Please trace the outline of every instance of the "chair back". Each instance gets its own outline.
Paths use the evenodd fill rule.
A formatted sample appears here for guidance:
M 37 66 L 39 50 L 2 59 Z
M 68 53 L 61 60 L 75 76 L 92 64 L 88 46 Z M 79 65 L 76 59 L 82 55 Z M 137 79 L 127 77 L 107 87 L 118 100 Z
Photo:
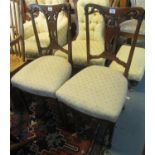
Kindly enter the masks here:
M 10 0 L 10 50 L 11 54 L 15 54 L 15 55 L 20 57 L 24 62 L 25 60 L 25 54 L 24 39 L 23 40 L 24 36 L 24 32 L 22 20 L 22 1 L 20 0 Z
M 143 8 L 134 7 L 132 8 L 111 8 L 105 7 L 98 5 L 93 4 L 89 4 L 85 6 L 86 21 L 86 25 L 87 49 L 87 60 L 88 64 L 90 64 L 90 60 L 94 58 L 104 58 L 107 60 L 114 61 L 119 64 L 123 66 L 125 68 L 124 73 L 125 77 L 129 78 L 128 77 L 128 74 L 131 63 L 133 57 L 134 51 L 136 44 L 139 31 L 142 21 L 144 17 L 145 12 Z M 91 55 L 92 52 L 90 50 L 90 43 L 89 24 L 89 15 L 95 12 L 96 12 L 97 12 L 101 14 L 105 22 L 105 26 L 104 33 L 101 34 L 104 34 L 105 42 L 105 50 L 99 55 Z M 133 19 L 137 20 L 137 24 L 135 25 L 136 29 L 134 34 L 133 39 L 131 46 L 130 52 L 128 57 L 127 62 L 125 62 L 116 57 L 116 55 L 113 51 L 114 46 L 117 44 L 120 34 L 120 23 L 131 19 Z
M 29 11 L 31 16 L 35 37 L 37 43 L 38 51 L 40 56 L 45 55 L 54 54 L 55 50 L 60 50 L 65 53 L 68 54 L 68 59 L 71 64 L 72 62 L 72 54 L 71 37 L 71 22 L 70 9 L 70 5 L 66 3 L 63 4 L 53 5 L 41 5 L 33 4 L 29 5 Z M 66 13 L 66 15 L 68 18 L 68 28 L 67 30 L 68 48 L 67 50 L 60 46 L 58 42 L 57 22 L 58 16 L 62 11 Z M 47 25 L 48 32 L 49 38 L 49 45 L 46 47 L 42 47 L 41 44 L 39 37 L 37 28 L 35 19 L 35 15 L 33 15 L 37 12 L 41 12 L 45 18 Z
M 78 25 L 78 34 L 77 39 L 82 40 L 86 40 L 86 31 L 85 16 L 84 9 L 85 5 L 89 4 L 87 3 L 92 3 L 97 4 L 103 6 L 109 6 L 109 0 L 94 0 L 96 1 L 88 0 L 78 0 L 77 5 L 77 9 Z M 101 15 L 97 13 L 95 13 L 91 15 L 90 19 L 89 23 L 90 21 L 90 28 L 91 26 L 90 32 L 90 36 L 91 40 L 99 41 L 103 41 L 104 39 L 102 35 L 101 36 L 101 32 L 104 26 L 103 20 Z

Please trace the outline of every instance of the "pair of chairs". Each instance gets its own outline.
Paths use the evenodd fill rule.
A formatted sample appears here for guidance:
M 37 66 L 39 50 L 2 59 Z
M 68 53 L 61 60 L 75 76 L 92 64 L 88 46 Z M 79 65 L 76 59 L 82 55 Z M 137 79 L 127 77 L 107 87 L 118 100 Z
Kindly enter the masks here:
M 12 86 L 28 93 L 58 100 L 58 105 L 64 104 L 82 113 L 100 120 L 108 122 L 110 136 L 109 137 L 109 142 L 107 146 L 111 146 L 112 135 L 115 124 L 123 108 L 128 88 L 128 81 L 127 81 L 131 64 L 136 47 L 136 43 L 139 31 L 144 15 L 144 10 L 141 8 L 110 8 L 95 4 L 84 4 L 85 12 L 86 30 L 87 64 L 91 65 L 91 59 L 107 59 L 111 61 L 114 61 L 125 68 L 123 75 L 121 72 L 113 70 L 107 67 L 95 65 L 89 66 L 79 72 L 72 77 L 72 43 L 70 37 L 71 22 L 70 13 L 70 6 L 66 4 L 61 4 L 59 5 L 50 6 L 44 5 L 30 5 L 29 10 L 31 14 L 32 21 L 35 35 L 39 51 L 41 57 L 31 62 L 13 76 L 11 80 Z M 132 44 L 129 48 L 129 55 L 127 60 L 125 61 L 120 60 L 113 52 L 114 47 L 119 38 L 120 30 L 120 23 L 121 23 L 132 18 L 137 20 L 136 30 Z M 98 37 L 103 35 L 105 39 L 103 42 L 105 48 L 103 48 L 100 54 L 96 54 L 91 47 L 92 44 L 91 39 L 91 25 L 89 21 L 92 15 L 96 17 L 97 14 L 100 14 L 105 27 L 101 32 Z M 40 11 L 44 14 L 47 24 L 50 44 L 47 48 L 41 47 L 33 14 L 33 13 Z M 68 18 L 68 50 L 60 46 L 58 42 L 57 27 L 57 21 L 58 15 L 61 11 L 65 11 Z M 60 49 L 64 53 L 68 54 L 68 60 L 60 56 L 52 55 L 55 53 L 54 49 Z M 42 56 L 42 53 L 51 55 Z
M 91 3 L 91 1 L 89 0 L 86 1 L 80 0 L 77 3 L 78 30 L 78 34 L 76 39 L 72 43 L 72 49 L 73 63 L 74 67 L 82 68 L 86 66 L 87 64 L 87 58 L 86 43 L 85 28 L 84 7 L 87 3 Z M 94 54 L 99 54 L 101 53 L 104 46 L 103 41 L 104 43 L 104 38 L 102 34 L 102 30 L 104 26 L 104 23 L 101 16 L 98 14 L 93 14 L 90 19 L 90 24 L 91 22 L 90 28 L 91 48 Z M 139 82 L 142 78 L 144 74 L 145 63 L 144 60 L 144 54 L 145 56 L 144 48 L 136 48 L 135 51 L 136 49 L 135 55 L 134 53 L 132 64 L 129 73 L 129 79 L 133 81 L 137 81 Z M 38 51 L 37 45 L 34 34 L 31 21 L 29 21 L 24 24 L 25 38 L 25 53 L 27 59 L 33 59 L 39 56 Z M 36 18 L 38 32 L 39 34 L 39 38 L 43 47 L 45 46 L 45 47 L 49 45 L 48 29 L 44 18 L 42 15 L 38 15 L 40 16 Z M 63 13 L 59 15 L 58 24 L 58 36 L 59 44 L 62 46 L 66 44 L 67 42 L 67 21 L 66 17 Z M 94 3 L 104 6 L 117 5 L 121 5 L 119 6 L 126 5 L 130 1 L 125 0 L 121 1 L 117 0 L 111 2 L 109 1 L 104 1 L 96 0 Z M 126 46 L 122 46 L 119 50 L 117 56 L 121 59 L 125 61 L 126 61 L 127 57 L 128 57 L 130 47 Z M 134 24 L 131 25 L 135 26 L 134 25 L 136 21 L 133 18 L 133 20 L 121 23 L 121 34 L 125 35 L 130 30 L 129 26 L 128 26 L 130 22 L 134 21 Z M 42 0 L 43 1 L 38 1 L 39 4 L 55 4 L 62 3 L 66 0 L 56 0 L 52 1 L 52 0 L 48 1 Z M 91 62 L 93 64 L 101 65 L 101 66 L 105 65 L 105 59 L 101 58 L 99 59 L 92 59 Z M 110 66 L 112 69 L 117 70 L 123 72 L 123 68 L 120 65 L 113 62 Z M 56 51 L 55 55 L 67 58 L 67 54 L 60 52 L 62 51 Z M 32 1 L 26 2 L 29 4 L 34 3 L 34 1 L 30 0 Z M 122 52 L 125 48 L 128 52 Z M 131 34 L 133 34 L 134 30 L 132 30 L 132 33 L 130 31 L 130 35 Z M 63 47 L 67 50 L 67 45 Z M 116 47 L 114 47 L 114 51 L 116 51 Z M 137 6 L 140 4 L 136 4 Z M 129 35 L 125 36 L 129 37 Z M 143 23 L 142 26 L 143 28 Z M 141 28 L 140 31 L 141 33 Z

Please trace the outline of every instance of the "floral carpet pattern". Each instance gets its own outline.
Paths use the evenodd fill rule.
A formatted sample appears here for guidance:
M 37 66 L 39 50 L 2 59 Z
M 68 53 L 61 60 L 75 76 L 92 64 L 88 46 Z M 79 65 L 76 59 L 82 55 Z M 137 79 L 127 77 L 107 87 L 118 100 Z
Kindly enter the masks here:
M 90 119 L 88 120 L 81 121 L 81 119 L 79 119 L 80 121 L 80 125 L 79 122 L 75 123 L 79 124 L 73 128 L 75 129 L 71 131 L 67 131 L 61 128 L 61 121 L 54 107 L 48 106 L 48 104 L 40 103 L 39 104 L 35 102 L 34 102 L 30 104 L 29 109 L 29 113 L 16 111 L 14 112 L 12 111 L 10 116 L 11 126 L 10 130 L 11 134 L 12 135 L 18 139 L 22 140 L 27 139 L 34 136 L 37 136 L 37 139 L 30 143 L 20 149 L 13 151 L 11 151 L 11 155 L 84 155 L 88 154 L 91 150 L 93 146 L 95 137 L 96 135 L 98 125 L 97 121 L 93 119 L 90 122 Z M 68 116 L 73 117 L 71 113 L 68 113 Z M 73 124 L 73 122 L 71 122 L 70 128 L 72 128 Z M 72 120 L 74 119 L 70 119 L 68 120 Z

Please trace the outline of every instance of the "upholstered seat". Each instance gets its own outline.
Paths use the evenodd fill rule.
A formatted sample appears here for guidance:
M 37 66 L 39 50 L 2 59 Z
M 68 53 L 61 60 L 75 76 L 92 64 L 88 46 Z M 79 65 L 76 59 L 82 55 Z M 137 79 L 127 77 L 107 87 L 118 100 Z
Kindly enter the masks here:
M 132 80 L 139 81 L 141 80 L 144 74 L 145 66 L 145 50 L 144 48 L 136 47 L 135 48 L 135 49 L 131 64 L 129 72 L 128 79 Z M 131 46 L 127 45 L 123 45 L 119 50 L 117 56 L 120 59 L 126 62 L 127 62 L 127 61 L 129 54 Z M 124 72 L 124 68 L 117 63 L 113 61 L 110 66 L 111 69 L 119 71 L 123 73 Z
M 55 98 L 55 91 L 70 77 L 71 73 L 71 66 L 69 62 L 65 59 L 60 57 L 54 56 L 44 56 L 35 60 L 15 74 L 11 80 L 13 86 L 18 88 L 24 91 L 34 94 L 42 96 L 51 97 Z
M 73 64 L 79 66 L 86 66 L 87 64 L 87 57 L 86 44 L 86 40 L 77 40 L 72 42 L 72 54 Z M 90 54 L 97 55 L 103 52 L 104 46 L 103 42 L 97 41 L 95 41 L 91 40 L 91 49 L 92 53 Z M 103 66 L 105 62 L 105 59 L 101 58 L 99 59 L 93 59 L 91 60 L 91 64 L 101 65 Z M 61 52 L 61 51 L 57 51 L 56 50 L 55 55 L 60 56 L 66 58 L 67 58 L 67 54 Z M 67 48 L 67 46 L 64 46 L 64 48 Z
M 114 122 L 116 121 L 119 115 L 124 104 L 125 99 L 127 91 L 127 81 L 125 77 L 119 72 L 111 70 L 109 68 L 101 66 L 97 66 L 93 65 L 95 66 L 88 67 L 77 74 L 65 83 L 56 93 L 57 98 L 61 101 L 74 109 L 100 119 L 105 119 Z
M 34 33 L 32 25 L 32 21 L 27 21 L 24 25 L 24 32 L 25 48 L 26 58 L 29 59 L 33 59 L 37 57 L 38 57 L 38 51 L 36 41 L 34 39 Z M 57 32 L 58 30 L 58 42 L 61 47 L 67 43 L 67 18 L 66 16 L 62 11 L 59 15 L 57 23 L 58 23 Z M 45 19 L 43 15 L 42 14 L 38 14 L 40 15 L 35 19 L 38 32 L 42 34 L 40 35 L 43 36 L 43 41 L 47 46 L 49 39 L 45 36 L 42 35 L 46 33 L 43 32 L 47 32 L 48 34 L 48 28 L 47 28 Z M 39 0 L 38 3 L 38 4 L 49 5 L 49 4 L 51 5 L 60 4 L 65 2 L 65 0 Z M 33 2 L 29 1 L 28 4 L 32 4 Z M 42 38 L 41 36 L 41 40 Z M 41 41 L 42 43 L 42 39 Z

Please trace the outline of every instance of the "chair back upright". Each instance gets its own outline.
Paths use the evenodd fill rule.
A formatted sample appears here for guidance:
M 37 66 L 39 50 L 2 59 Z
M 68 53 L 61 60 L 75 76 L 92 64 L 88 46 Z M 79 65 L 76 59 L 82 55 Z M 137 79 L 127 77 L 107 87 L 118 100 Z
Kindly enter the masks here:
M 144 17 L 145 12 L 143 8 L 138 7 L 128 8 L 112 8 L 104 7 L 99 5 L 93 4 L 89 4 L 85 6 L 86 24 L 87 52 L 87 61 L 88 65 L 90 64 L 90 60 L 94 58 L 104 58 L 107 60 L 114 61 L 119 64 L 125 68 L 124 72 L 124 76 L 127 78 L 128 78 L 128 74 L 133 56 L 135 47 L 136 45 L 138 35 L 141 24 Z M 99 55 L 92 55 L 90 49 L 90 43 L 89 24 L 89 15 L 95 12 L 99 12 L 102 15 L 105 22 L 105 29 L 102 31 L 104 31 L 105 45 L 105 50 Z M 113 52 L 113 49 L 116 44 L 118 41 L 120 34 L 120 23 L 131 19 L 133 19 L 137 20 L 136 28 L 131 46 L 129 55 L 127 59 L 127 62 L 125 62 L 116 57 L 115 52 Z
M 130 0 L 110 0 L 110 3 L 111 7 L 125 7 L 129 6 L 130 2 Z
M 22 58 L 22 61 L 25 61 L 25 56 L 24 39 L 24 33 L 22 19 L 22 0 L 10 0 L 10 50 L 11 54 L 14 54 L 19 57 Z
M 62 4 L 52 5 L 41 5 L 33 4 L 29 5 L 29 11 L 31 16 L 33 28 L 37 45 L 39 54 L 40 56 L 45 55 L 53 55 L 55 51 L 56 50 L 60 50 L 68 55 L 68 59 L 71 64 L 72 64 L 72 53 L 71 36 L 71 22 L 70 9 L 70 5 L 66 3 Z M 65 49 L 59 45 L 58 40 L 57 23 L 58 16 L 60 12 L 65 12 L 65 13 L 68 18 L 68 27 L 67 32 L 68 46 L 68 50 Z M 46 47 L 42 47 L 41 44 L 39 37 L 35 20 L 35 14 L 36 12 L 40 12 L 44 15 L 47 25 L 49 36 L 49 45 Z

